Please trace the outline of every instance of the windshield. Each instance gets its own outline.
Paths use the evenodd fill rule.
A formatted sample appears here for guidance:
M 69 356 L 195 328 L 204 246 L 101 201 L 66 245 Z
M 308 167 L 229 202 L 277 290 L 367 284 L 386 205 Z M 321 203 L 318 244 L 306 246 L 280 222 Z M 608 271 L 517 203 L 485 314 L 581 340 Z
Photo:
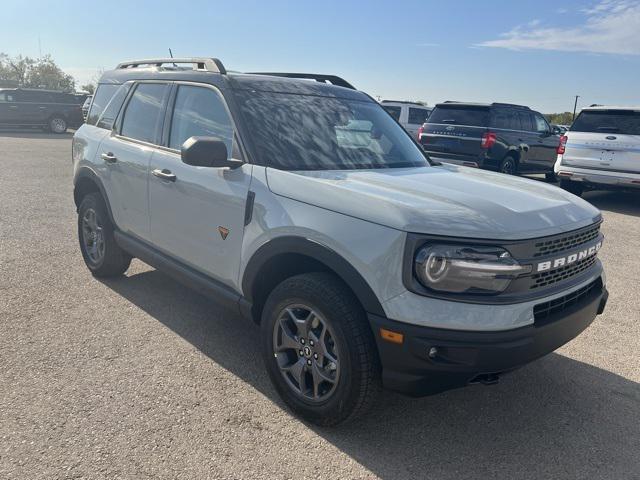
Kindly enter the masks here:
M 404 131 L 378 104 L 371 102 L 319 96 L 238 90 L 236 94 L 244 117 L 252 137 L 257 147 L 257 153 L 261 164 L 284 170 L 335 170 L 415 167 L 428 165 L 425 156 Z
M 571 127 L 570 131 L 586 132 L 591 133 L 615 133 L 631 135 L 640 135 L 640 112 L 629 110 L 586 110 L 581 112 Z
M 437 105 L 426 122 L 434 124 L 450 124 L 472 126 L 488 126 L 489 111 L 488 108 L 484 107 L 447 105 Z

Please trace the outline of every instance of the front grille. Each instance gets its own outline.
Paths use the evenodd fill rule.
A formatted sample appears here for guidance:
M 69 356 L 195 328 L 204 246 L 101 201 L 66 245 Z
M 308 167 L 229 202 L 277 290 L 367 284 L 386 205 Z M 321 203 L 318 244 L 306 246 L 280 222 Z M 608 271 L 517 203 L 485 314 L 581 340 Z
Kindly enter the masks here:
M 533 283 L 530 287 L 530 289 L 535 289 L 551 285 L 570 278 L 590 268 L 596 261 L 596 256 L 594 255 L 590 257 L 551 271 L 547 271 L 532 275 Z
M 535 322 L 541 321 L 574 305 L 578 304 L 589 296 L 597 288 L 602 289 L 602 283 L 601 279 L 598 279 L 593 282 L 567 295 L 544 303 L 539 304 L 534 307 L 534 318 Z
M 598 237 L 600 228 L 599 224 L 590 229 L 551 240 L 542 241 L 535 243 L 536 252 L 533 257 L 545 256 L 568 250 L 590 241 Z

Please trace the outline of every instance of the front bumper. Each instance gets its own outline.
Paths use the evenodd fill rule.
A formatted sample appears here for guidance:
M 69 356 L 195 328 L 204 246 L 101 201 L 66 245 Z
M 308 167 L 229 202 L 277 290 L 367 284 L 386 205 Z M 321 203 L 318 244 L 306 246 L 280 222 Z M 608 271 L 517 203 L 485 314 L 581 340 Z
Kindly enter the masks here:
M 488 332 L 447 330 L 412 325 L 369 314 L 369 318 L 375 335 L 383 369 L 383 383 L 386 388 L 415 396 L 429 395 L 477 382 L 493 382 L 501 374 L 520 367 L 555 350 L 574 338 L 590 325 L 596 316 L 604 310 L 609 294 L 599 278 L 581 298 L 565 298 L 566 305 L 560 299 L 549 302 L 541 301 L 540 308 L 551 307 L 544 318 L 537 319 L 533 325 L 511 330 Z M 380 328 L 403 334 L 404 339 L 402 345 L 381 339 Z

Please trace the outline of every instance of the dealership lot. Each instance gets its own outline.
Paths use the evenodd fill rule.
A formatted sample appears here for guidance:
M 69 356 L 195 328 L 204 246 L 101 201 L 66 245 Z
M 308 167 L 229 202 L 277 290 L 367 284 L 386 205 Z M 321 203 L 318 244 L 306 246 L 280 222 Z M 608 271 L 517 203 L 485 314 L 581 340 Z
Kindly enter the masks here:
M 137 260 L 122 280 L 97 281 L 86 270 L 77 246 L 71 178 L 70 137 L 17 131 L 0 133 L 0 387 L 0 478 L 396 478 L 640 478 L 640 355 L 640 298 L 638 294 L 640 263 L 640 195 L 606 192 L 586 193 L 585 198 L 604 211 L 606 243 L 600 255 L 605 265 L 610 293 L 608 308 L 585 333 L 557 352 L 506 377 L 497 386 L 468 388 L 422 399 L 410 399 L 386 392 L 379 407 L 361 423 L 328 430 L 308 427 L 287 413 L 268 381 L 258 353 L 258 329 Z

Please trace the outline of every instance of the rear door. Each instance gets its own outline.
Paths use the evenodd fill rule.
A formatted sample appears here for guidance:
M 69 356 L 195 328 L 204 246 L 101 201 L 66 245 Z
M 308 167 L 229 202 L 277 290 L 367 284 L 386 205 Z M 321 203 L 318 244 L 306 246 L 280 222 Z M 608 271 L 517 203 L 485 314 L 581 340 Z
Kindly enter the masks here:
M 237 287 L 239 267 L 244 229 L 244 215 L 251 176 L 252 166 L 247 163 L 236 169 L 200 167 L 188 165 L 182 162 L 180 152 L 183 143 L 192 136 L 206 136 L 220 138 L 226 143 L 229 158 L 241 159 L 241 155 L 236 146 L 234 124 L 221 92 L 211 85 L 180 83 L 176 86 L 173 111 L 167 118 L 171 126 L 165 130 L 165 148 L 154 151 L 151 160 L 149 186 L 151 233 L 153 245 L 198 270 L 228 285 Z
M 483 151 L 481 147 L 482 136 L 487 130 L 489 119 L 489 106 L 462 105 L 452 104 L 440 104 L 435 107 L 424 126 L 423 134 L 421 135 L 420 142 L 425 150 L 433 157 L 449 163 L 463 164 L 467 162 L 477 162 Z
M 568 139 L 563 157 L 563 164 L 568 166 L 625 173 L 640 173 L 640 111 L 634 110 L 600 109 L 596 110 L 583 110 L 577 118 L 567 133 Z
M 516 110 L 520 125 L 520 129 L 515 140 L 519 142 L 522 154 L 519 161 L 519 172 L 536 172 L 539 168 L 535 160 L 536 148 L 538 143 L 539 137 L 538 133 L 535 128 L 535 124 L 533 116 L 529 110 Z
M 105 172 L 102 176 L 116 224 L 121 230 L 150 241 L 148 193 L 148 174 L 150 158 L 153 150 L 159 144 L 169 87 L 166 82 L 141 82 L 134 86 L 110 136 L 102 141 L 98 153 L 105 166 Z

